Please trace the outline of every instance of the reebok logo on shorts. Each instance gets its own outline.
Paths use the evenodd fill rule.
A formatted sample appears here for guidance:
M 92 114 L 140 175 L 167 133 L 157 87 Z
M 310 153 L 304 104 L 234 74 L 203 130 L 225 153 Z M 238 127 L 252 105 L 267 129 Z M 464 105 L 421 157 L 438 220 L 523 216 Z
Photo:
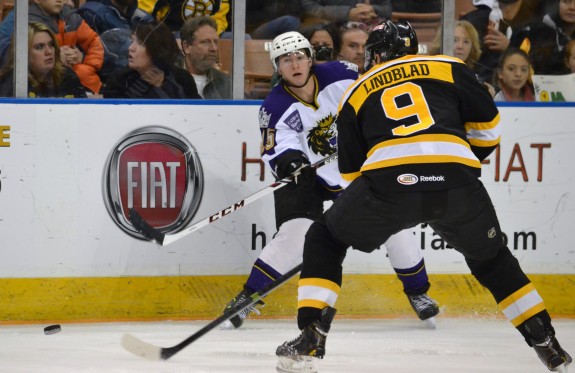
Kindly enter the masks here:
M 417 176 L 413 174 L 402 174 L 397 177 L 398 184 L 407 185 L 413 185 L 419 182 L 444 182 L 446 177 L 442 175 L 438 176 L 434 175 L 428 176 Z
M 421 176 L 420 179 L 421 182 L 432 181 L 430 182 L 441 181 L 441 182 L 445 181 L 445 177 L 443 176 Z

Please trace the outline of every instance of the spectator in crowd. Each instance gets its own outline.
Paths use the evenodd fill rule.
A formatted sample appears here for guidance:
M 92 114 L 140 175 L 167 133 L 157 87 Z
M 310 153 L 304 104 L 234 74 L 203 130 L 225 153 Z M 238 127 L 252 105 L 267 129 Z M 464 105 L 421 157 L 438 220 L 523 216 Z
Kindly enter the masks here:
M 575 40 L 570 40 L 567 44 L 565 48 L 566 53 L 565 54 L 564 62 L 568 69 L 568 72 L 573 73 L 575 73 Z
M 339 36 L 340 42 L 340 47 L 337 53 L 337 59 L 354 63 L 358 66 L 358 70 L 361 75 L 365 72 L 364 66 L 365 56 L 364 54 L 366 42 L 368 37 L 368 27 L 366 24 L 357 22 L 349 22 L 341 27 Z
M 4 20 L 0 22 L 0 65 L 1 67 L 7 55 L 7 51 L 10 47 L 13 32 L 14 32 L 14 16 L 5 16 Z
M 454 48 L 453 50 L 454 56 L 464 61 L 469 67 L 473 69 L 480 57 L 481 53 L 479 36 L 472 24 L 467 21 L 462 20 L 456 22 L 454 32 Z
M 492 77 L 502 52 L 510 45 L 510 39 L 514 32 L 521 29 L 542 15 L 542 0 L 501 0 L 490 1 L 486 0 L 477 5 L 477 9 L 464 15 L 461 19 L 466 20 L 472 23 L 477 31 L 482 42 L 482 53 L 480 58 L 476 65 L 475 70 L 478 74 L 481 81 L 489 81 Z M 493 9 L 500 9 L 499 15 L 501 19 L 497 29 L 493 29 L 489 28 L 489 16 L 492 10 L 491 6 L 495 3 L 499 4 Z
M 138 5 L 139 9 L 149 14 L 159 22 L 165 23 L 173 32 L 178 33 L 186 20 L 194 17 L 209 16 L 215 20 L 217 24 L 217 31 L 218 35 L 224 32 L 228 26 L 227 15 L 230 8 L 230 4 L 229 0 L 139 0 Z
M 460 20 L 455 23 L 454 33 L 453 56 L 458 58 L 465 62 L 470 68 L 474 69 L 481 55 L 480 42 L 478 33 L 470 22 L 464 20 Z M 440 46 L 442 33 L 439 29 L 430 49 L 430 53 L 431 55 L 440 53 Z M 483 82 L 483 83 L 493 97 L 496 93 L 494 88 L 489 82 Z
M 333 22 L 337 24 L 342 24 L 349 21 L 356 22 L 361 22 L 367 24 L 376 23 L 378 19 L 391 17 L 392 7 L 391 0 L 372 0 L 368 1 L 360 0 L 301 0 L 303 8 L 305 21 L 307 23 L 326 23 Z
M 542 19 L 536 21 L 531 23 L 526 27 L 513 35 L 510 41 L 510 45 L 514 47 L 519 47 L 526 44 L 533 66 L 534 74 L 549 75 L 554 75 L 567 73 L 563 62 L 566 44 L 575 37 L 575 0 L 548 0 L 545 5 L 546 12 Z M 525 43 L 526 38 L 530 43 Z
M 269 0 L 246 0 L 246 28 L 245 32 L 250 35 L 252 39 L 273 39 L 278 35 L 290 31 L 296 31 L 300 28 L 303 11 L 301 1 Z
M 73 70 L 60 61 L 60 49 L 54 33 L 45 24 L 32 22 L 28 28 L 28 97 L 50 97 L 73 98 L 86 98 L 86 92 Z M 14 52 L 10 51 L 5 64 L 0 70 L 0 97 L 13 97 L 14 63 Z M 12 50 L 14 45 L 12 42 Z
M 507 48 L 502 55 L 495 74 L 494 81 L 495 86 L 499 88 L 499 92 L 494 97 L 494 101 L 519 102 L 525 102 L 535 101 L 533 89 L 530 82 L 530 77 L 531 65 L 529 55 L 523 50 L 516 48 Z
M 132 25 L 132 19 L 138 7 L 138 0 L 87 0 L 78 10 L 78 12 L 92 29 L 100 35 L 111 29 L 130 29 Z
M 200 99 L 194 80 L 187 71 L 174 65 L 182 55 L 174 35 L 164 23 L 142 23 L 136 27 L 132 37 L 132 43 L 129 48 L 128 67 L 112 73 L 102 91 L 104 98 L 136 98 L 159 99 Z
M 339 50 L 339 40 L 337 32 L 337 27 L 332 23 L 328 24 L 318 24 L 307 27 L 302 30 L 302 34 L 310 43 L 314 49 L 314 58 L 313 60 L 314 64 L 321 64 L 335 59 L 335 51 Z
M 480 57 L 481 53 L 481 43 L 477 32 L 470 22 L 463 20 L 455 21 L 454 33 L 453 56 L 458 58 L 465 62 L 469 67 L 473 69 Z M 440 27 L 429 49 L 429 54 L 432 55 L 441 53 L 440 49 L 442 37 L 442 32 Z
M 81 16 L 77 14 L 75 9 L 69 7 L 58 0 L 35 0 L 29 4 L 29 21 L 46 24 L 56 36 L 60 50 L 62 63 L 72 68 L 79 78 L 82 84 L 92 93 L 98 93 L 102 85 L 98 72 L 102 68 L 104 57 L 104 50 L 98 34 L 91 29 Z M 14 21 L 14 11 L 8 14 L 6 22 L 13 25 Z M 11 27 L 9 35 L 14 31 Z
M 481 55 L 480 42 L 478 33 L 470 22 L 464 20 L 456 21 L 454 32 L 454 56 L 464 61 L 471 69 L 475 70 L 477 63 Z M 491 83 L 485 81 L 483 84 L 488 90 L 492 97 L 496 94 L 495 89 Z
M 99 34 L 102 43 L 104 47 L 104 63 L 99 75 L 104 83 L 110 73 L 119 68 L 127 66 L 128 50 L 131 43 L 131 28 L 141 22 L 149 22 L 153 20 L 151 16 L 145 16 L 141 17 L 136 15 L 138 11 L 138 0 L 87 0 L 78 10 L 78 12 L 92 29 Z
M 206 16 L 190 18 L 185 22 L 180 32 L 181 44 L 184 55 L 184 67 L 192 76 L 196 84 L 199 95 L 206 99 L 232 99 L 231 77 L 215 68 L 218 61 L 218 48 L 219 38 L 217 32 L 217 23 L 211 18 Z

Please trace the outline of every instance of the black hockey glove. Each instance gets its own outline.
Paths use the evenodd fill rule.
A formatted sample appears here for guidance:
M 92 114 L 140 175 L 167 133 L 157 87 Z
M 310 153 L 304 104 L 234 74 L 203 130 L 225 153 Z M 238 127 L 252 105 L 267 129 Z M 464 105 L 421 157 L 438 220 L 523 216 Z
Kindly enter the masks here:
M 310 163 L 306 155 L 302 152 L 298 150 L 288 150 L 281 154 L 277 159 L 275 173 L 278 179 L 283 179 L 293 175 L 293 173 L 301 169 L 301 173 L 294 180 L 296 184 L 308 183 L 312 184 L 315 179 L 315 168 L 309 167 Z

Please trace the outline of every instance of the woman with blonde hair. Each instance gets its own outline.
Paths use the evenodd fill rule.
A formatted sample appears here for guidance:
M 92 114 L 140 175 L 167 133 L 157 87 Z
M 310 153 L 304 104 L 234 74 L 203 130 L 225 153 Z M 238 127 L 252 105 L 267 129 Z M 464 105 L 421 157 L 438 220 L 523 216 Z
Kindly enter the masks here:
M 477 63 L 481 55 L 481 45 L 478 33 L 473 25 L 468 21 L 464 20 L 460 20 L 455 23 L 454 33 L 453 56 L 458 58 L 465 62 L 467 66 L 477 73 L 476 68 L 478 67 Z M 430 50 L 431 54 L 438 54 L 440 50 L 441 36 L 441 29 L 437 33 Z M 482 82 L 491 95 L 491 96 L 495 96 L 495 89 L 489 82 Z
M 481 49 L 479 37 L 477 31 L 470 22 L 464 20 L 456 21 L 454 32 L 454 56 L 459 58 L 465 62 L 470 68 L 474 68 L 481 55 Z
M 465 62 L 470 68 L 474 68 L 481 55 L 481 46 L 479 36 L 476 30 L 469 21 L 460 20 L 455 22 L 454 33 L 454 43 L 453 56 L 458 58 Z M 442 36 L 441 28 L 439 28 L 434 39 L 431 44 L 429 50 L 430 54 L 432 55 L 440 53 Z
M 60 50 L 56 37 L 49 27 L 41 23 L 31 22 L 28 28 L 28 97 L 51 97 L 74 98 L 86 98 L 86 92 L 78 77 L 72 69 L 62 64 L 60 57 Z M 0 97 L 13 97 L 14 51 L 14 44 L 12 40 L 11 50 L 8 55 L 8 59 L 0 70 Z

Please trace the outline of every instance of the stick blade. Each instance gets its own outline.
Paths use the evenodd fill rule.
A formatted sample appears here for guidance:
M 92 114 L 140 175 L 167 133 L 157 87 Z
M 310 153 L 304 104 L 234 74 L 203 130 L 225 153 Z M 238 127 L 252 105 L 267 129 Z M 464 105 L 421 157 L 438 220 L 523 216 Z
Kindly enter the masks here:
M 126 333 L 122 338 L 122 345 L 124 349 L 135 355 L 143 358 L 149 360 L 158 361 L 162 360 L 162 348 L 155 346 L 143 341 L 128 333 Z
M 147 237 L 156 241 L 158 244 L 163 245 L 165 235 L 158 230 L 149 225 L 144 219 L 137 211 L 135 208 L 131 208 L 129 212 L 129 217 L 132 224 L 136 229 Z

